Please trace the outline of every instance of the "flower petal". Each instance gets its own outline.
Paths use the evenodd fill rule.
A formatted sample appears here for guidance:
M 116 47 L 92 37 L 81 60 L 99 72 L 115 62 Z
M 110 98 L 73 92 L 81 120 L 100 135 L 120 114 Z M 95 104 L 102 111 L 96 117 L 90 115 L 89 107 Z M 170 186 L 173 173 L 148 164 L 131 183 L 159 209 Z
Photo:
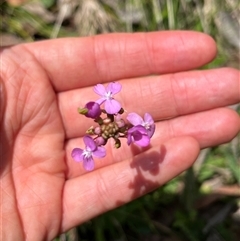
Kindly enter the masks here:
M 150 142 L 150 139 L 148 135 L 147 130 L 142 126 L 140 124 L 129 129 L 128 132 L 127 141 L 128 145 L 130 145 L 132 141 L 133 142 L 142 147 L 148 146 Z
M 95 93 L 101 96 L 104 96 L 106 92 L 106 91 L 105 87 L 101 84 L 97 84 L 96 87 L 95 85 L 93 89 Z
M 113 82 L 109 83 L 109 84 L 106 88 L 107 92 L 109 92 L 109 91 L 113 94 L 115 94 L 119 92 L 120 92 L 122 87 L 120 83 L 116 82 Z
M 104 147 L 100 147 L 100 146 L 92 153 L 95 157 L 102 158 L 106 156 L 106 149 Z
M 147 132 L 150 139 L 153 135 L 155 131 L 155 124 L 152 124 L 148 130 L 147 128 Z
M 147 135 L 147 133 L 146 128 L 141 125 L 136 125 L 138 126 L 134 126 L 128 130 L 128 133 L 133 134 L 138 132 L 142 134 Z
M 83 150 L 79 148 L 74 148 L 72 151 L 71 155 L 73 159 L 77 162 L 83 161 L 83 154 L 82 156 Z
M 149 113 L 145 113 L 144 116 L 144 122 L 149 124 L 150 125 L 154 123 L 154 121 L 152 117 Z
M 96 101 L 95 102 L 100 105 L 105 101 L 107 100 L 105 99 L 107 98 L 103 97 L 101 98 Z
M 119 112 L 121 108 L 121 106 L 119 102 L 113 99 L 109 100 L 106 100 L 105 105 L 105 109 L 108 114 L 115 114 Z
M 83 162 L 83 166 L 86 171 L 92 171 L 93 170 L 95 165 L 94 166 L 94 161 L 92 157 L 88 158 L 84 158 Z
M 140 116 L 136 113 L 129 113 L 126 118 L 127 118 L 127 119 L 131 124 L 135 126 L 138 125 L 142 125 L 143 121 L 142 117 Z
M 84 142 L 86 146 L 87 147 L 92 151 L 96 150 L 97 146 L 93 139 L 91 139 L 93 138 L 87 135 L 86 134 L 83 138 Z
M 127 144 L 130 145 L 132 143 L 133 139 L 131 134 L 129 133 L 128 132 L 127 139 Z
M 135 141 L 134 142 L 138 145 L 142 147 L 145 147 L 149 145 L 150 143 L 150 139 L 148 135 L 141 135 L 141 138 L 139 139 L 135 139 Z

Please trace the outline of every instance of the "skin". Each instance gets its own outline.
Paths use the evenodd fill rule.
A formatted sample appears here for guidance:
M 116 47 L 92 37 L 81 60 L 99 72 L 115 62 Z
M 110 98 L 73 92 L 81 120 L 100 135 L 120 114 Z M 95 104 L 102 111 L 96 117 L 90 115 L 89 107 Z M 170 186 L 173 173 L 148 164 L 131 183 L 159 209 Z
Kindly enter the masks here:
M 227 142 L 236 136 L 240 128 L 240 119 L 236 112 L 226 107 L 240 101 L 240 83 L 238 70 L 227 68 L 208 70 L 193 70 L 211 61 L 216 56 L 216 45 L 212 38 L 201 33 L 182 31 L 168 32 L 103 35 L 85 38 L 62 39 L 23 44 L 1 49 L 1 94 L 1 167 L 0 171 L 1 185 L 1 240 L 51 240 L 59 234 L 100 214 L 124 204 L 159 187 L 191 166 L 198 156 L 200 148 L 212 146 Z M 151 147 L 142 149 L 134 146 L 128 147 L 124 142 L 121 149 L 114 149 L 111 142 L 107 144 L 107 156 L 103 159 L 95 160 L 95 170 L 89 173 L 84 170 L 81 163 L 74 162 L 70 155 L 73 148 L 82 147 L 84 131 L 92 124 L 85 117 L 78 114 L 77 109 L 88 101 L 98 99 L 91 88 L 98 83 L 105 83 L 118 80 L 124 88 L 116 97 L 128 112 L 138 112 L 141 116 L 146 112 L 150 112 L 156 122 L 156 131 L 151 141 Z

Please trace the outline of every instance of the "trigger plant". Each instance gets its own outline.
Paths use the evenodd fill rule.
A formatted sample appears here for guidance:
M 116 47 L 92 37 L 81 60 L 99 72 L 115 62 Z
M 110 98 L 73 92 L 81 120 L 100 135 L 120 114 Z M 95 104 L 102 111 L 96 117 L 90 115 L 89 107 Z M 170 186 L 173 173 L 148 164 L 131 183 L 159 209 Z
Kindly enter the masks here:
M 102 158 L 106 156 L 106 150 L 104 146 L 107 144 L 109 139 L 113 138 L 115 148 L 121 148 L 121 143 L 124 138 L 128 145 L 135 144 L 141 147 L 145 147 L 150 144 L 150 140 L 154 133 L 155 129 L 155 124 L 153 118 L 149 113 L 145 113 L 143 117 L 134 112 L 127 114 L 126 120 L 121 116 L 125 111 L 120 102 L 114 96 L 121 91 L 122 87 L 120 83 L 116 82 L 110 82 L 106 88 L 101 84 L 97 84 L 93 89 L 96 94 L 101 97 L 95 101 L 87 102 L 84 107 L 78 108 L 78 112 L 88 118 L 94 119 L 96 126 L 88 129 L 83 139 L 85 147 L 81 148 L 76 147 L 72 150 L 71 157 L 77 162 L 82 162 L 83 166 L 86 171 L 92 171 L 94 168 L 94 157 L 98 158 Z

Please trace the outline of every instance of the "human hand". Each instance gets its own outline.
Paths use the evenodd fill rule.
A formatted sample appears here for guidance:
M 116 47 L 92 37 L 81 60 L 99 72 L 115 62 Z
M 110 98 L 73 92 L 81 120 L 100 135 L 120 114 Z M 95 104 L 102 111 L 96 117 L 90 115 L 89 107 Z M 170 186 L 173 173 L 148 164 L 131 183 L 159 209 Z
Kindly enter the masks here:
M 224 107 L 239 102 L 240 84 L 239 71 L 230 68 L 190 71 L 205 64 L 214 58 L 216 51 L 215 43 L 211 38 L 201 33 L 191 32 L 168 32 L 103 35 L 85 38 L 63 39 L 29 43 L 1 49 L 1 164 L 1 214 L 2 240 L 50 240 L 59 234 L 98 215 L 136 198 L 160 186 L 191 166 L 196 159 L 200 148 L 217 145 L 229 141 L 239 132 L 240 124 L 239 116 L 232 110 Z M 141 114 L 149 111 L 156 121 L 156 131 L 151 141 L 151 147 L 142 149 L 129 147 L 125 144 L 119 149 L 112 149 L 111 143 L 107 145 L 107 158 L 95 161 L 95 171 L 87 173 L 79 163 L 74 162 L 71 157 L 72 148 L 81 146 L 83 134 L 90 124 L 77 113 L 77 108 L 84 105 L 87 101 L 96 99 L 91 87 L 98 83 L 106 83 L 111 81 L 119 81 L 124 89 L 117 96 L 127 111 L 135 111 Z

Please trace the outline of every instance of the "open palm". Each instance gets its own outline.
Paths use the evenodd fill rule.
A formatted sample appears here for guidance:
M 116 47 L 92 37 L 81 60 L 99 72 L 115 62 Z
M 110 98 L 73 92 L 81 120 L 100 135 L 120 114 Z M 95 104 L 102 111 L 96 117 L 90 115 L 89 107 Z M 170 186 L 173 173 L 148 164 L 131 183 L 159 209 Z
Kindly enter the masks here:
M 1 49 L 1 180 L 1 214 L 2 240 L 50 240 L 59 234 L 93 217 L 130 201 L 156 188 L 180 173 L 191 165 L 199 153 L 199 148 L 216 145 L 231 140 L 239 131 L 239 117 L 234 111 L 222 107 L 239 102 L 239 71 L 232 69 L 221 69 L 201 71 L 189 71 L 208 62 L 214 57 L 216 49 L 212 39 L 203 34 L 191 32 L 161 32 L 145 34 L 116 34 L 85 38 L 62 39 L 25 44 Z M 156 132 L 151 141 L 151 147 L 146 149 L 130 148 L 125 144 L 119 149 L 113 149 L 110 142 L 107 146 L 107 157 L 96 161 L 94 171 L 87 173 L 82 166 L 71 159 L 71 150 L 76 147 L 83 147 L 82 137 L 90 124 L 86 118 L 77 114 L 77 109 L 88 101 L 97 99 L 91 88 L 98 83 L 106 83 L 110 81 L 120 81 L 124 88 L 118 97 L 128 111 L 135 111 L 141 114 L 149 111 L 156 121 Z

